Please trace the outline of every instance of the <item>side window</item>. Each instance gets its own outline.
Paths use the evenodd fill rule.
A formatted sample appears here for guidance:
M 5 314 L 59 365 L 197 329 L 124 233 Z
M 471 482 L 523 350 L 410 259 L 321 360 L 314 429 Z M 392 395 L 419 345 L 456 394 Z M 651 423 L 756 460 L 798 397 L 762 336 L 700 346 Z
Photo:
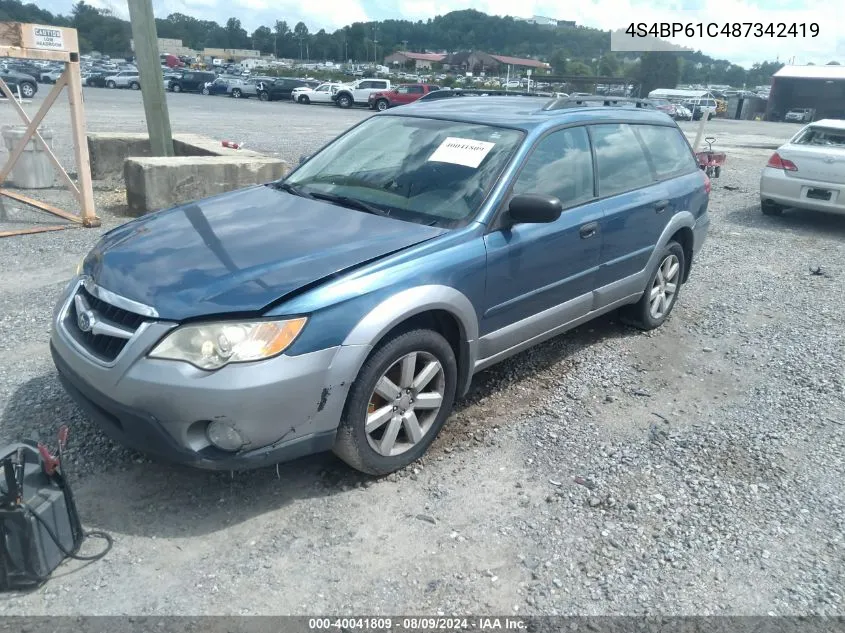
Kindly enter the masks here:
M 370 81 L 364 81 L 359 84 L 359 89 L 369 89 L 374 87 L 372 84 L 374 83 Z
M 513 187 L 514 194 L 533 193 L 552 195 L 558 197 L 565 207 L 570 207 L 594 197 L 592 160 L 588 135 L 584 127 L 576 127 L 553 132 L 540 140 L 530 154 Z
M 397 89 L 398 94 L 407 94 L 411 92 L 410 88 L 406 86 L 402 86 Z
M 638 125 L 636 129 L 645 146 L 654 166 L 657 177 L 661 179 L 693 171 L 697 168 L 697 164 L 686 142 L 681 136 L 681 131 L 673 127 L 664 126 Z
M 185 73 L 182 77 L 183 80 L 188 81 L 192 81 L 194 78 L 194 73 Z
M 644 151 L 631 126 L 624 124 L 603 124 L 590 127 L 596 154 L 599 193 L 602 197 L 629 191 L 651 183 L 652 179 Z
M 417 85 L 413 85 L 415 86 L 410 86 L 408 91 L 412 94 L 422 94 L 424 90 L 423 86 Z

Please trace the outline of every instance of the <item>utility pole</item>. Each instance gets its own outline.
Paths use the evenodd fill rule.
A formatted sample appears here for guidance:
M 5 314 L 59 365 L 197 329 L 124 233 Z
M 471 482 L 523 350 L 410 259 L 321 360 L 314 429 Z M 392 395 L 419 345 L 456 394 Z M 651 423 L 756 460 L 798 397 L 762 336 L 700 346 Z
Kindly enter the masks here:
M 377 63 L 377 23 L 375 23 L 373 28 L 374 34 L 373 38 L 374 56 L 373 62 L 375 66 Z
M 152 4 L 152 0 L 129 0 L 128 4 L 134 47 L 136 65 L 138 69 L 149 139 L 153 156 L 168 157 L 174 156 L 172 134 L 166 97 L 164 89 L 159 50 L 157 42 L 157 34 Z

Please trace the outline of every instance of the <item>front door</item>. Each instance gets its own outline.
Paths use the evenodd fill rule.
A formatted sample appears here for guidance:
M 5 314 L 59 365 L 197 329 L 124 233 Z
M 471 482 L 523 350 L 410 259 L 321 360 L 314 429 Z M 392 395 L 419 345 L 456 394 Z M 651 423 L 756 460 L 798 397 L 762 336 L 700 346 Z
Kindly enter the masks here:
M 488 233 L 485 238 L 488 259 L 486 297 L 481 326 L 480 358 L 486 358 L 585 314 L 592 309 L 592 293 L 598 268 L 602 241 L 600 226 L 602 212 L 594 194 L 593 167 L 588 134 L 583 126 L 554 131 L 539 140 L 524 164 L 512 187 L 512 194 L 536 193 L 557 196 L 565 209 L 555 223 L 504 225 Z

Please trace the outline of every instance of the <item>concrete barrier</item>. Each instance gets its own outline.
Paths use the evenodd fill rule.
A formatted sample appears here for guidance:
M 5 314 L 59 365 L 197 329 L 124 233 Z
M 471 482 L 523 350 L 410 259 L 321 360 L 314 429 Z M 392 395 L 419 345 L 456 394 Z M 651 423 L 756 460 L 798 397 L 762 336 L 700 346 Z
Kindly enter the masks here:
M 141 215 L 198 199 L 256 184 L 260 184 L 281 178 L 290 171 L 288 164 L 282 160 L 258 155 L 246 155 L 235 149 L 236 156 L 186 156 L 169 158 L 155 157 L 127 158 L 124 163 L 124 176 L 126 184 L 128 206 L 131 213 Z
M 152 155 L 148 134 L 143 133 L 89 133 L 87 137 L 92 175 L 93 180 L 117 180 L 124 176 L 124 162 L 129 158 L 148 157 Z M 220 141 L 193 134 L 175 134 L 173 138 L 175 155 L 179 157 L 222 156 L 263 157 L 262 154 L 248 150 L 236 150 L 223 147 Z

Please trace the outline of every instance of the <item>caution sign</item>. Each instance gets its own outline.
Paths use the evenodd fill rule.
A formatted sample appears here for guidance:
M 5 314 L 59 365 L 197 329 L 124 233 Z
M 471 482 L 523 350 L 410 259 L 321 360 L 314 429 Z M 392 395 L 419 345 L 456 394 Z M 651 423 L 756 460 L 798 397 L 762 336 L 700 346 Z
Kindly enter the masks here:
M 33 48 L 39 49 L 58 50 L 64 50 L 64 40 L 62 30 L 54 27 L 37 25 L 33 25 Z

